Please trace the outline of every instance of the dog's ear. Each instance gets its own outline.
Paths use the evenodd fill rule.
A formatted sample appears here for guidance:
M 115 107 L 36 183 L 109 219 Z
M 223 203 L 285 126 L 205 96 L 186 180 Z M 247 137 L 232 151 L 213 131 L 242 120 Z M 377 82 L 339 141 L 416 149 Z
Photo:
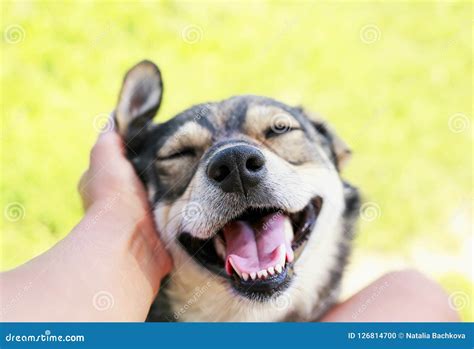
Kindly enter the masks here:
M 162 99 L 163 88 L 161 74 L 158 68 L 153 62 L 145 60 L 132 67 L 127 73 L 124 78 L 117 105 L 115 112 L 115 117 L 118 131 L 123 137 L 127 138 L 139 132 L 150 122 L 158 110 Z
M 310 121 L 318 133 L 324 140 L 326 144 L 326 150 L 335 165 L 336 169 L 340 171 L 346 166 L 352 156 L 352 152 L 348 145 L 337 134 L 334 130 L 328 123 L 318 116 L 314 114 L 310 113 L 306 109 L 300 109 Z

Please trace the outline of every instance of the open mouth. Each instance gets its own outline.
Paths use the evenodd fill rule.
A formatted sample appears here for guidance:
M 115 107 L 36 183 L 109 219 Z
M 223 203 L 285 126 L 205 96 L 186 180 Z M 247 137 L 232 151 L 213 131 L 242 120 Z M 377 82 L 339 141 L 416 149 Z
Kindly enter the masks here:
M 244 213 L 228 222 L 210 239 L 202 239 L 196 238 L 185 232 L 178 235 L 178 240 L 186 251 L 201 265 L 217 275 L 226 278 L 238 293 L 251 299 L 263 301 L 275 294 L 284 290 L 289 286 L 293 275 L 293 265 L 301 253 L 315 225 L 322 206 L 322 197 L 316 197 L 310 201 L 304 209 L 295 213 L 289 213 L 275 207 L 263 208 L 248 208 Z

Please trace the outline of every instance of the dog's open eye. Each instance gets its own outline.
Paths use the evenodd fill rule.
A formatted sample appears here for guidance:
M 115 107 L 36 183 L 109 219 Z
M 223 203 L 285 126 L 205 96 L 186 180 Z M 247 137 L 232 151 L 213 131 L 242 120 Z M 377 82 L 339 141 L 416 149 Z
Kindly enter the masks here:
M 157 160 L 163 161 L 166 160 L 170 160 L 182 158 L 187 157 L 192 157 L 196 156 L 196 151 L 192 148 L 185 148 L 180 150 L 179 150 L 170 154 L 170 155 L 163 156 L 159 156 L 158 155 Z
M 266 130 L 264 134 L 267 139 L 275 137 L 289 133 L 295 131 L 301 130 L 301 128 L 296 126 L 282 125 L 272 125 L 271 127 Z

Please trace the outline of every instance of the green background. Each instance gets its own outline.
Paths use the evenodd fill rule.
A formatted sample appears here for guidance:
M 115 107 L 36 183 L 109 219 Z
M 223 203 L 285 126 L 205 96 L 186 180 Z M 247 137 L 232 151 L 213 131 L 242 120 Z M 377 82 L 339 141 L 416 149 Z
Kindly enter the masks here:
M 325 116 L 354 151 L 354 157 L 344 173 L 345 177 L 361 188 L 368 203 L 360 221 L 355 253 L 345 282 L 346 294 L 351 293 L 382 273 L 407 266 L 418 268 L 442 284 L 465 320 L 473 320 L 472 239 L 472 5 L 468 2 L 364 2 L 311 3 L 307 2 L 139 2 L 70 3 L 64 2 L 2 2 L 1 82 L 2 132 L 1 208 L 2 212 L 0 268 L 4 270 L 14 267 L 44 251 L 64 236 L 81 219 L 82 207 L 75 186 L 87 165 L 89 150 L 96 138 L 98 126 L 104 115 L 113 109 L 124 72 L 137 61 L 147 58 L 156 62 L 162 70 L 165 88 L 163 104 L 157 119 L 164 120 L 195 103 L 248 93 L 270 96 L 290 104 L 301 104 Z

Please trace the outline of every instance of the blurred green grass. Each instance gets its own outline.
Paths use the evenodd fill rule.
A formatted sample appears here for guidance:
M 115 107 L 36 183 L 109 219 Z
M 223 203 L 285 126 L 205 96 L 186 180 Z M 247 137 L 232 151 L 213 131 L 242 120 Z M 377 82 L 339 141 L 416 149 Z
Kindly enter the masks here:
M 82 211 L 76 188 L 79 177 L 87 165 L 88 153 L 97 133 L 94 123 L 98 116 L 113 109 L 124 72 L 137 61 L 147 58 L 157 62 L 163 73 L 165 88 L 164 100 L 157 119 L 164 120 L 194 103 L 248 93 L 270 96 L 290 104 L 301 104 L 326 116 L 353 149 L 355 155 L 344 176 L 360 187 L 376 214 L 374 220 L 361 220 L 356 246 L 365 255 L 397 256 L 439 280 L 450 292 L 461 291 L 472 304 L 472 251 L 463 254 L 467 244 L 472 246 L 472 4 L 465 2 L 413 3 L 399 2 L 279 3 L 273 2 L 139 2 L 76 3 L 60 2 L 23 2 L 2 2 L 2 66 L 1 71 L 2 139 L 1 207 L 5 210 L 2 218 L 0 268 L 4 270 L 20 264 L 48 248 L 65 235 L 81 217 Z M 414 246 L 444 257 L 453 262 L 453 270 L 440 270 L 416 259 L 419 251 Z M 7 218 L 13 202 L 20 205 L 22 218 L 16 221 Z M 12 26 L 20 26 L 20 39 L 10 38 Z M 463 309 L 463 319 L 472 320 L 472 312 Z

